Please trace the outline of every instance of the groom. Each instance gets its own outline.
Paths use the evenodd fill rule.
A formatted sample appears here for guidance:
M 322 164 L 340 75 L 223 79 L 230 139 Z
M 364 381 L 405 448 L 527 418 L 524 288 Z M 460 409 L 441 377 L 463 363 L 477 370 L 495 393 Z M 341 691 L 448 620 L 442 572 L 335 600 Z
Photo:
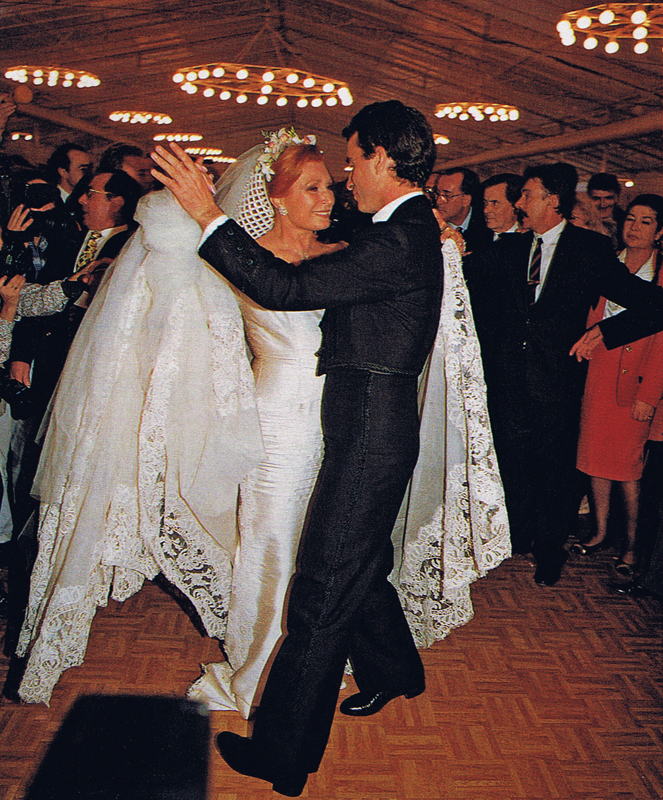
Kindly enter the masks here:
M 218 213 L 202 171 L 178 148 L 158 149 L 152 158 L 166 174 L 153 171 L 204 230 L 200 255 L 251 298 L 269 309 L 296 310 L 325 308 L 318 372 L 326 374 L 321 413 L 326 452 L 303 532 L 299 568 L 292 585 L 287 612 L 287 634 L 272 664 L 250 739 L 225 731 L 217 736 L 217 745 L 226 762 L 236 771 L 272 782 L 275 791 L 291 796 L 300 795 L 310 772 L 316 772 L 327 744 L 345 664 L 350 657 L 359 692 L 340 704 L 343 714 L 372 715 L 395 697 L 412 698 L 425 690 L 424 671 L 396 593 L 388 578 L 394 562 L 390 534 L 418 454 L 417 379 L 436 336 L 442 289 L 440 230 L 422 190 L 436 158 L 431 128 L 421 113 L 394 100 L 366 106 L 344 130 L 350 175 L 347 181 L 361 211 L 373 214 L 373 225 L 345 249 L 292 267 L 259 246 L 237 224 Z

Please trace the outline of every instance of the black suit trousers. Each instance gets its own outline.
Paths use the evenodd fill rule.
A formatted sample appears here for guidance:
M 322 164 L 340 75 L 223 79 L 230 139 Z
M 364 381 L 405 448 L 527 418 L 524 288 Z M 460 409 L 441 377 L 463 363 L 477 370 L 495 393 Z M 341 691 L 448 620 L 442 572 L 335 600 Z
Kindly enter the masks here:
M 322 407 L 325 456 L 305 524 L 297 573 L 292 584 L 287 613 L 287 634 L 271 668 L 255 719 L 252 741 L 264 760 L 279 774 L 316 771 L 327 744 L 345 663 L 350 658 L 360 691 L 390 690 L 404 691 L 424 685 L 424 671 L 396 593 L 388 578 L 394 562 L 390 535 L 418 454 L 417 378 L 344 368 L 331 371 L 326 378 Z
M 575 397 L 559 401 L 550 401 L 533 398 L 523 391 L 518 398 L 511 394 L 510 402 L 492 416 L 496 450 L 505 492 L 513 547 L 516 552 L 533 552 L 539 564 L 544 563 L 552 566 L 560 561 L 564 545 L 577 526 L 578 495 L 576 489 L 576 455 L 578 434 L 580 399 Z

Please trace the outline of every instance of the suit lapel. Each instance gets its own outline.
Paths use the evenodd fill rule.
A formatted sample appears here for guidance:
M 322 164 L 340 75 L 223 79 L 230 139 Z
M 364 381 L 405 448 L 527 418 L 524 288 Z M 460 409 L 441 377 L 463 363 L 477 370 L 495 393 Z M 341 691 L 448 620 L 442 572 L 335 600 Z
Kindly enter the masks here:
M 570 284 L 568 278 L 569 268 L 574 262 L 574 242 L 573 227 L 568 221 L 559 237 L 547 274 L 545 283 L 537 301 L 537 305 L 543 301 L 554 299 L 558 286 L 566 293 L 568 293 Z
M 527 272 L 529 261 L 529 255 L 533 239 L 533 232 L 522 234 L 510 234 L 513 242 L 513 249 L 508 259 L 507 265 L 507 274 L 511 284 L 511 292 L 516 301 L 518 310 L 524 313 L 527 309 Z

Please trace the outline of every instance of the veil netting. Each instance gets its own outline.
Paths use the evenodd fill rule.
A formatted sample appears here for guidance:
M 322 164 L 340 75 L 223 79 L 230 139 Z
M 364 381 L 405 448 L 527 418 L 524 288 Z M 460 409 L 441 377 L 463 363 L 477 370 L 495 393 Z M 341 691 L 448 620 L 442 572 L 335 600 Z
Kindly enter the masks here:
M 29 604 L 16 653 L 29 656 L 19 695 L 28 702 L 47 702 L 63 670 L 82 663 L 95 610 L 111 598 L 124 601 L 160 571 L 193 603 L 210 637 L 224 638 L 236 537 L 234 520 L 238 483 L 264 455 L 240 313 L 231 289 L 196 253 L 201 231 L 167 190 L 151 193 L 141 200 L 135 217 L 141 225 L 107 273 L 73 343 L 57 393 L 35 483 L 35 493 L 40 498 L 39 550 L 32 577 Z

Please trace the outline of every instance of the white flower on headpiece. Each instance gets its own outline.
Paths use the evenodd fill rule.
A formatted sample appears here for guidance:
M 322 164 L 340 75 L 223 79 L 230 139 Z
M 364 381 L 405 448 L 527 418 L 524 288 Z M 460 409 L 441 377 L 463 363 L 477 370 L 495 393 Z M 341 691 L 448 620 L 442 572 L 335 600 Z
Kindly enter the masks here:
M 270 181 L 274 174 L 271 165 L 275 162 L 286 147 L 299 144 L 312 145 L 316 145 L 316 135 L 310 135 L 300 138 L 293 127 L 288 129 L 283 128 L 275 132 L 263 132 L 263 136 L 266 136 L 264 152 L 258 157 L 255 169 L 256 173 L 261 172 L 264 176 L 266 181 Z

